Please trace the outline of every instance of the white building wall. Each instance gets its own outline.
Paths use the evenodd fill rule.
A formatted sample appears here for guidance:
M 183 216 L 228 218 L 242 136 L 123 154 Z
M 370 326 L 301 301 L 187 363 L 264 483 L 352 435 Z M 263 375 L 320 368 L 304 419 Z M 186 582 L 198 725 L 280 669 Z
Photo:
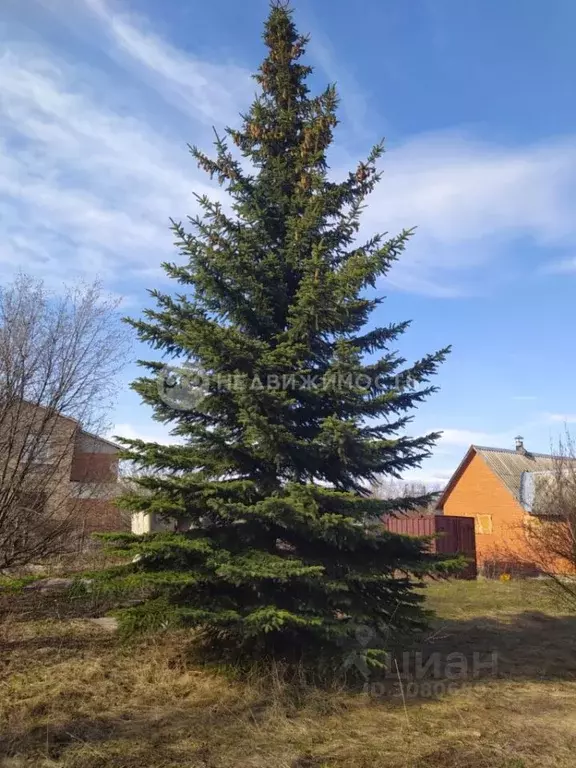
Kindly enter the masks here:
M 164 531 L 173 531 L 175 527 L 174 522 L 162 519 L 153 513 L 143 512 L 132 513 L 131 529 L 133 534 L 141 535 L 153 532 Z

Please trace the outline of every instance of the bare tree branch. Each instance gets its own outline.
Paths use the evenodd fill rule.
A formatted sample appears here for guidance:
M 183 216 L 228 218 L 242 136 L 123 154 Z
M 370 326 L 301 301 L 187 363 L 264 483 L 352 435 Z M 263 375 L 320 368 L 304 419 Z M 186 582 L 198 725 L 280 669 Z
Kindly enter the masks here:
M 535 473 L 533 491 L 533 503 L 530 516 L 526 519 L 524 529 L 529 552 L 538 570 L 543 574 L 549 577 L 552 583 L 569 602 L 576 606 L 576 442 L 567 430 L 565 436 L 559 440 L 557 448 L 554 452 L 553 467 L 550 472 Z
M 22 566 L 56 553 L 68 546 L 81 529 L 79 498 L 102 497 L 102 484 L 110 481 L 110 467 L 103 473 L 94 466 L 85 466 L 81 471 L 73 462 L 78 441 L 85 433 L 102 434 L 108 425 L 106 421 L 116 394 L 117 377 L 128 356 L 128 335 L 117 314 L 119 299 L 104 296 L 99 282 L 78 285 L 57 296 L 50 294 L 41 281 L 21 274 L 11 285 L 0 289 L 0 569 Z
M 443 487 L 437 483 L 429 483 L 404 481 L 393 478 L 381 478 L 372 488 L 372 494 L 377 498 L 397 501 L 397 505 L 394 511 L 400 514 L 413 516 L 430 515 L 436 514 L 436 502 Z

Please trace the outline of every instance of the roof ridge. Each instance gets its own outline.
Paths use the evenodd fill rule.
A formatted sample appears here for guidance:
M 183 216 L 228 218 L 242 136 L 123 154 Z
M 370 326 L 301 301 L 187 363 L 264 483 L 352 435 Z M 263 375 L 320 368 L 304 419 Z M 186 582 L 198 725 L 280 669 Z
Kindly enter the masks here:
M 526 449 L 526 454 L 521 453 L 512 448 L 503 448 L 488 446 L 484 446 L 472 444 L 473 449 L 483 451 L 489 451 L 499 453 L 503 453 L 522 456 L 532 456 L 541 458 L 560 459 L 576 460 L 576 457 L 573 459 L 561 455 L 537 452 Z
M 81 428 L 80 431 L 82 434 L 98 441 L 103 442 L 121 451 L 121 446 L 114 442 L 110 440 L 95 433 L 93 433 Z

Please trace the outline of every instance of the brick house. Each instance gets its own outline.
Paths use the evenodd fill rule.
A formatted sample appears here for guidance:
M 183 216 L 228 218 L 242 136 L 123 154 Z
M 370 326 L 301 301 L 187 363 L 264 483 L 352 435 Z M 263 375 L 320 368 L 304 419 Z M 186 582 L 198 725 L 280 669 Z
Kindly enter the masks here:
M 130 518 L 115 506 L 114 499 L 121 493 L 118 472 L 118 446 L 112 442 L 78 428 L 75 436 L 70 465 L 70 481 L 75 511 L 82 526 L 82 532 L 85 537 L 96 532 L 104 532 L 130 530 Z
M 534 553 L 530 551 L 527 534 L 530 525 L 539 520 L 532 502 L 536 478 L 543 475 L 552 475 L 556 458 L 550 454 L 532 453 L 525 449 L 522 438 L 516 438 L 516 449 L 504 449 L 472 445 L 444 489 L 438 501 L 438 509 L 443 515 L 474 517 L 475 523 L 477 559 L 479 570 L 487 575 L 494 575 L 504 572 L 534 573 L 538 570 L 534 562 Z M 570 570 L 565 565 L 558 570 L 565 571 Z
M 106 439 L 84 430 L 78 421 L 43 407 L 20 401 L 4 409 L 0 425 L 0 463 L 11 469 L 2 476 L 10 477 L 15 490 L 18 494 L 18 505 L 44 513 L 43 519 L 56 521 L 64 519 L 70 521 L 70 534 L 66 542 L 72 548 L 79 548 L 89 541 L 92 533 L 130 529 L 130 523 L 113 502 L 120 492 L 118 469 L 118 446 Z

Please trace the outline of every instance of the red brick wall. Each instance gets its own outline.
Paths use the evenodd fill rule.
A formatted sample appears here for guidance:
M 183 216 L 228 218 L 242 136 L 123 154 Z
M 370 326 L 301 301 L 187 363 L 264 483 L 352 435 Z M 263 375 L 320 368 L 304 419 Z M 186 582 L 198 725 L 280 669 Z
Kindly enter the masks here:
M 118 472 L 118 459 L 116 453 L 85 453 L 75 452 L 72 459 L 70 480 L 74 482 L 112 482 L 117 478 Z
M 87 536 L 96 532 L 106 532 L 129 531 L 130 527 L 129 516 L 124 512 L 122 512 L 114 505 L 113 500 L 103 499 L 73 499 L 74 512 L 78 520 L 80 532 Z

